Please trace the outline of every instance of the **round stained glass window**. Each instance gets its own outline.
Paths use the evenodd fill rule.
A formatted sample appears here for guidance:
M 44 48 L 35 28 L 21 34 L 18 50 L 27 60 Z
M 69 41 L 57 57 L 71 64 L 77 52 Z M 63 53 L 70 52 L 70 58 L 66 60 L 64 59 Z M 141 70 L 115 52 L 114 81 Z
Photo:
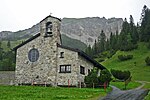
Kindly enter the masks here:
M 31 62 L 33 62 L 37 61 L 39 57 L 39 53 L 37 49 L 34 48 L 30 50 L 28 54 L 28 57 Z

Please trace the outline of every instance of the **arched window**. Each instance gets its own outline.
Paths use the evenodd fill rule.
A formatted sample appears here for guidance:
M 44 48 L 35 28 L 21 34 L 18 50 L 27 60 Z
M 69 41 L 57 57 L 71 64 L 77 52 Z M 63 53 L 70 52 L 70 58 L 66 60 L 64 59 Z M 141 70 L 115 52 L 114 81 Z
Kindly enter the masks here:
M 39 57 L 39 53 L 37 49 L 34 48 L 30 50 L 28 54 L 28 57 L 31 62 L 33 62 L 37 61 Z
M 46 25 L 46 31 L 45 35 L 48 36 L 52 36 L 52 31 L 53 25 L 52 27 L 52 22 L 47 22 Z

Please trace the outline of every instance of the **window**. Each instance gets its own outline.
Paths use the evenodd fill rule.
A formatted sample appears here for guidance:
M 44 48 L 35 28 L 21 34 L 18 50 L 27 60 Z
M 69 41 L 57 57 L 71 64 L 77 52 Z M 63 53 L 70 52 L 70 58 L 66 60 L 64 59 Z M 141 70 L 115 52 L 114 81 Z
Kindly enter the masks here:
M 71 65 L 60 65 L 60 73 L 71 73 Z
M 33 62 L 37 61 L 39 57 L 39 53 L 37 49 L 34 48 L 30 50 L 28 54 L 28 57 L 31 62 Z
M 45 36 L 52 36 L 52 29 L 53 25 L 52 27 L 52 22 L 47 22 L 46 25 L 46 31 Z
M 88 74 L 90 74 L 90 69 L 88 69 Z
M 80 66 L 80 74 L 85 74 L 85 68 L 82 66 Z
M 64 52 L 60 52 L 60 58 L 64 58 Z

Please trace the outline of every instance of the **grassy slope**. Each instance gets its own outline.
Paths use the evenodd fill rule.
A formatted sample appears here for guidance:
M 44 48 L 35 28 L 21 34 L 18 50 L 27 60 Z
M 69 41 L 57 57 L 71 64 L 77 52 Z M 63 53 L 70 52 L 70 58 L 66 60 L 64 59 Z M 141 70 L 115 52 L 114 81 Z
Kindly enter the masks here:
M 87 45 L 82 42 L 76 39 L 69 38 L 69 37 L 63 34 L 61 36 L 62 40 L 62 44 L 69 47 L 79 49 L 84 51 L 87 46 L 85 46 Z
M 112 58 L 108 59 L 102 63 L 106 68 L 111 69 L 111 68 L 113 69 L 126 70 L 130 70 L 132 74 L 132 79 L 134 80 L 149 81 L 150 83 L 150 66 L 146 66 L 145 62 L 145 58 L 148 56 L 150 56 L 150 50 L 148 50 L 145 43 L 139 43 L 139 45 L 138 49 L 132 51 L 126 52 L 118 51 Z M 120 55 L 121 54 L 132 54 L 134 56 L 133 59 L 126 61 L 119 61 L 118 59 L 118 55 Z M 134 64 L 136 61 L 136 65 Z
M 97 97 L 101 97 L 106 95 L 106 91 L 105 93 L 104 89 L 98 89 L 82 88 L 83 89 L 75 88 L 60 88 L 56 87 L 58 88 L 52 87 L 43 87 L 27 86 L 0 86 L 0 100 L 63 100 L 61 99 L 70 100 L 95 100 L 95 98 L 98 99 Z

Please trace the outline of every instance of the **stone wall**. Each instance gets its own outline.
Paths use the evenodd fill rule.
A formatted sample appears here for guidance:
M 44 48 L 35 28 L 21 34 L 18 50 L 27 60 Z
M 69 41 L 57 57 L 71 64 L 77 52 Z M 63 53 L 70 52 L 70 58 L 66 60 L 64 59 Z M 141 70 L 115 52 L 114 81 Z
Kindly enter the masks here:
M 77 86 L 78 82 L 84 82 L 84 78 L 87 74 L 88 76 L 88 69 L 90 69 L 90 70 L 94 67 L 93 64 L 84 58 L 78 55 L 78 52 L 73 50 L 67 49 L 62 48 L 57 46 L 57 44 L 61 44 L 60 33 L 60 20 L 54 18 L 48 17 L 46 19 L 42 20 L 42 21 L 40 24 L 40 36 L 29 42 L 17 49 L 16 62 L 15 80 L 16 84 L 27 83 L 29 83 L 44 84 L 45 82 L 54 86 L 59 85 L 68 85 L 68 80 L 70 85 Z M 38 50 L 39 54 L 39 57 L 37 61 L 33 62 L 31 62 L 28 58 L 28 52 L 33 48 Z M 49 22 L 49 21 L 53 23 L 52 34 L 51 36 L 47 37 L 45 37 L 46 27 L 45 27 L 47 22 Z M 67 64 L 71 65 L 71 73 L 60 73 L 60 65 L 69 65 Z M 83 66 L 85 69 L 85 74 L 80 74 L 80 66 Z M 64 52 L 64 57 L 62 58 L 60 58 L 60 53 L 63 52 Z
M 94 68 L 94 65 L 86 59 L 81 56 L 78 56 L 79 62 L 79 67 L 82 66 L 85 68 L 85 74 L 83 75 L 84 74 L 79 74 L 78 78 L 79 82 L 84 82 L 84 77 L 88 75 L 88 70 L 92 71 L 90 70 Z M 79 71 L 79 73 L 80 73 L 80 72 Z
M 68 85 L 68 81 L 69 79 L 69 84 L 72 85 L 77 86 L 78 84 L 78 82 L 84 82 L 84 78 L 87 74 L 88 76 L 88 68 L 89 70 L 93 69 L 94 65 L 90 62 L 84 58 L 78 55 L 78 52 L 77 52 L 70 50 L 59 47 L 58 50 L 58 64 L 57 68 L 58 66 L 57 70 L 58 68 L 57 81 L 58 85 Z M 60 65 L 67 65 L 70 64 L 71 66 L 71 73 L 59 73 L 60 71 Z M 80 66 L 83 66 L 85 69 L 85 74 L 80 74 Z M 64 52 L 64 58 L 60 58 L 60 52 Z
M 15 76 L 15 72 L 13 71 L 0 71 L 0 85 L 14 85 Z
M 58 68 L 57 73 L 57 81 L 58 85 L 68 85 L 68 79 L 70 84 L 71 85 L 77 85 L 77 76 L 79 72 L 79 68 L 77 63 L 78 61 L 78 53 L 70 50 L 59 47 L 58 48 L 58 54 L 57 59 L 58 57 L 58 61 L 57 70 Z M 60 73 L 60 65 L 69 65 L 67 64 L 71 65 L 71 73 Z M 60 56 L 60 52 L 64 52 L 64 58 L 61 58 Z
M 17 49 L 16 62 L 16 84 L 23 83 L 31 83 L 33 82 L 39 84 L 43 84 L 45 81 L 48 84 L 56 85 L 57 63 L 57 43 L 61 41 L 59 35 L 60 34 L 57 26 L 59 25 L 59 21 L 53 18 L 49 18 L 44 20 L 41 22 L 41 35 L 37 38 L 29 42 Z M 43 35 L 45 31 L 43 31 L 45 27 L 45 25 L 50 19 L 53 24 L 53 36 L 49 37 L 44 37 Z M 30 62 L 28 58 L 28 53 L 33 47 L 39 51 L 39 59 L 35 62 Z

